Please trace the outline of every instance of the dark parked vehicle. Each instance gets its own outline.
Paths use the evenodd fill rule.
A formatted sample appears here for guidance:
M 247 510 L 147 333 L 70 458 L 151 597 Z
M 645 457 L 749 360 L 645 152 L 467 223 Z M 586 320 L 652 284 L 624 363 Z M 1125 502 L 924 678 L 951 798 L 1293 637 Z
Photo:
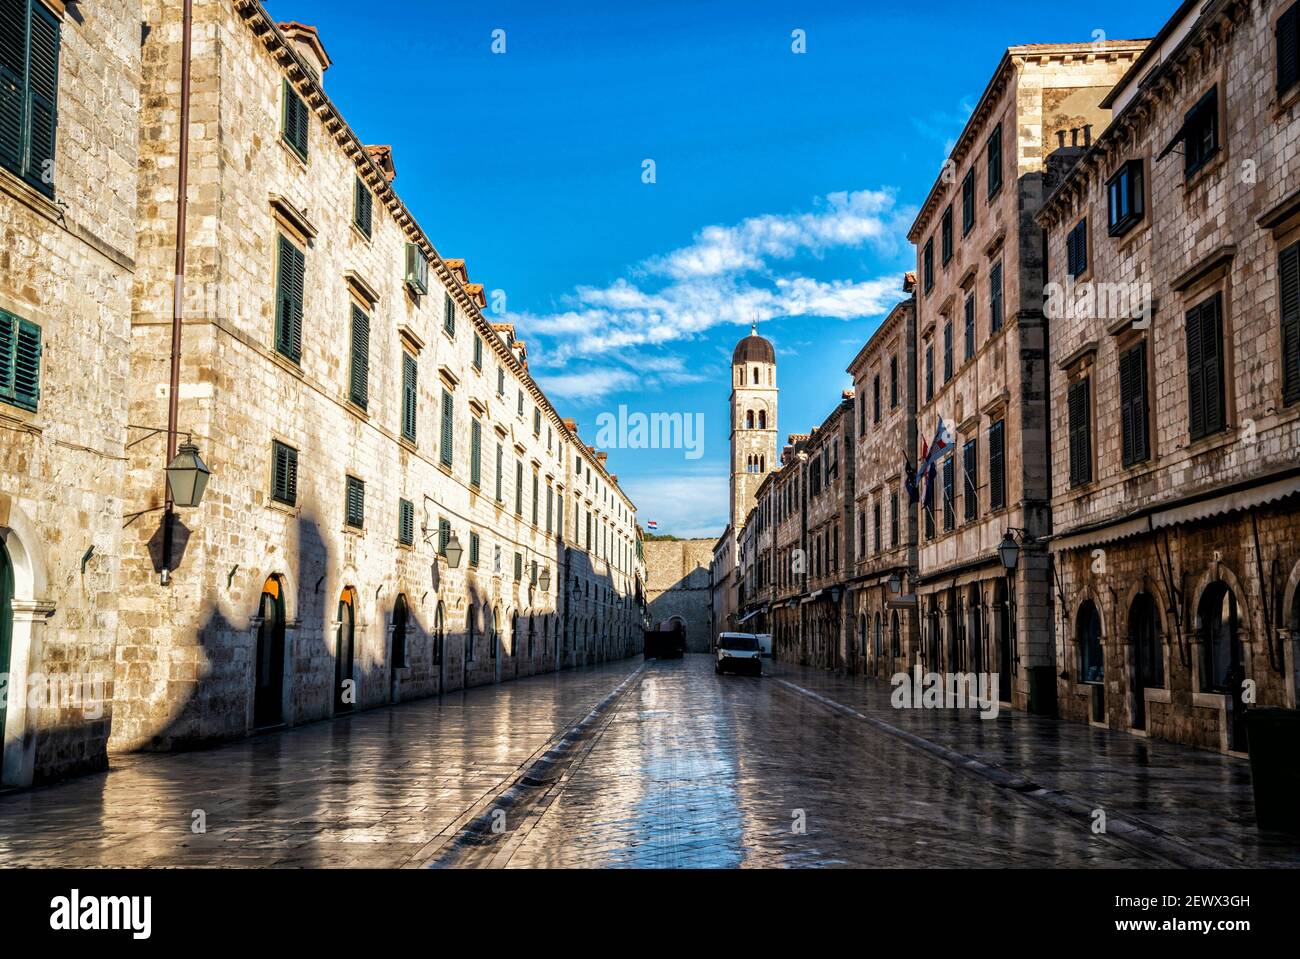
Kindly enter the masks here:
M 670 630 L 648 630 L 644 632 L 644 658 L 649 659 L 654 658 L 663 659 L 682 658 L 686 652 L 685 630 L 681 624 L 674 624 L 674 628 Z

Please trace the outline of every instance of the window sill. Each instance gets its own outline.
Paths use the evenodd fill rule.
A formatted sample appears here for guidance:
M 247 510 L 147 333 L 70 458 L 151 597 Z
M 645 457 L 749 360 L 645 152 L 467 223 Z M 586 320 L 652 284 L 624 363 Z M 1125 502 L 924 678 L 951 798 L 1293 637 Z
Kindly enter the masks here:
M 1289 119 L 1286 115 L 1290 112 L 1291 108 L 1300 102 L 1300 84 L 1296 84 L 1288 90 L 1278 95 L 1273 111 L 1272 117 L 1274 121 Z
M 365 535 L 365 531 L 364 527 L 356 527 L 345 524 L 341 531 L 343 534 L 361 537 Z
M 277 140 L 287 156 L 305 173 L 309 168 L 309 159 L 299 154 L 287 141 L 282 134 Z
M 1228 150 L 1221 144 L 1211 156 L 1192 172 L 1186 173 L 1182 185 L 1184 196 L 1201 186 L 1204 181 L 1210 177 L 1226 164 L 1228 157 Z
M 36 213 L 55 223 L 62 223 L 65 213 L 51 197 L 32 186 L 25 180 L 5 168 L 0 168 L 0 191 L 32 209 Z
M 371 234 L 367 234 L 359 225 L 354 222 L 352 224 L 352 233 L 368 244 L 373 244 L 373 227 Z
M 265 508 L 277 512 L 296 518 L 301 515 L 301 506 L 297 505 L 290 505 L 268 497 L 264 504 Z
M 414 440 L 404 436 L 400 436 L 398 439 L 398 445 L 413 453 L 419 453 L 419 448 L 417 442 Z
M 300 379 L 305 379 L 305 373 L 302 368 L 300 361 L 296 361 L 282 353 L 273 347 L 269 352 L 270 358 L 280 367 Z
M 404 543 L 399 540 L 395 544 L 396 548 L 408 552 L 414 552 L 415 548 L 414 543 Z

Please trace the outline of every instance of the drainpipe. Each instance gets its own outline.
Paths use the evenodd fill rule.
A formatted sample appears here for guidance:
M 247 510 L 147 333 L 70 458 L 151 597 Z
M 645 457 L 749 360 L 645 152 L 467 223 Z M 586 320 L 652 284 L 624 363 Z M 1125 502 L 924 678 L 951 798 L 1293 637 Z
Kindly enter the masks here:
M 171 340 L 166 466 L 172 462 L 177 453 L 181 342 L 183 310 L 189 151 L 191 65 L 192 51 L 192 0 L 184 0 L 183 17 L 181 88 L 175 269 Z M 173 549 L 174 505 L 169 486 L 165 486 L 165 502 L 162 583 L 169 584 Z

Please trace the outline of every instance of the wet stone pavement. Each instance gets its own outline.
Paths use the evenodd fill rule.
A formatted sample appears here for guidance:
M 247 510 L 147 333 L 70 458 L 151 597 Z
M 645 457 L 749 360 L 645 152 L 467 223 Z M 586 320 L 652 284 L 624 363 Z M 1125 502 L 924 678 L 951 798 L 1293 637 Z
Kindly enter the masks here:
M 715 676 L 709 657 L 695 656 L 677 662 L 627 662 L 487 687 L 258 737 L 199 753 L 116 757 L 109 773 L 0 797 L 0 866 L 164 866 L 411 867 L 438 863 L 469 820 L 492 808 L 506 788 L 626 679 L 628 685 L 556 767 L 505 817 L 506 833 L 488 837 L 477 863 L 514 867 L 888 867 L 1145 866 L 1166 864 L 1142 844 L 1092 832 L 1089 817 L 1063 813 L 904 740 L 908 733 L 1078 799 L 1228 865 L 1300 865 L 1300 843 L 1254 829 L 1247 763 L 1227 757 L 1007 712 L 989 722 L 967 713 L 890 709 L 887 685 L 773 664 L 763 678 Z M 206 834 L 191 831 L 197 809 L 206 819 Z

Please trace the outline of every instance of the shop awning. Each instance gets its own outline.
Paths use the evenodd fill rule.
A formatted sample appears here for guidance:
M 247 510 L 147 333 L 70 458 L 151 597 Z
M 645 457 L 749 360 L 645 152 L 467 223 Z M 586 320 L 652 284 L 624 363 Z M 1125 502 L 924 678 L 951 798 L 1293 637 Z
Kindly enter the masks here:
M 1289 477 L 1271 483 L 1226 494 L 1158 513 L 1151 517 L 1152 528 L 1163 528 L 1193 522 L 1269 504 L 1300 493 L 1300 477 Z

